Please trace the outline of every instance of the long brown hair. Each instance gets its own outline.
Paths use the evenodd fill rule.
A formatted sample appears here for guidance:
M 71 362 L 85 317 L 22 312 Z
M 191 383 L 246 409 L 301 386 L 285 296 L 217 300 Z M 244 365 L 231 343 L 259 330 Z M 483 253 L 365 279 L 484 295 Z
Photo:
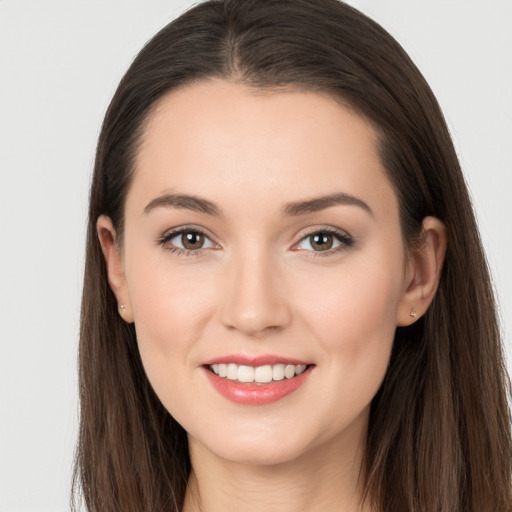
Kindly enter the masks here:
M 465 182 L 440 108 L 425 80 L 398 43 L 376 23 L 338 0 L 210 0 L 193 8 L 161 30 L 141 51 L 123 78 L 107 111 L 98 144 L 91 192 L 79 351 L 81 418 L 75 473 L 75 489 L 91 512 L 180 511 L 190 470 L 186 433 L 162 405 L 149 385 L 139 356 L 134 328 L 119 318 L 116 301 L 108 285 L 106 270 L 96 231 L 96 221 L 101 214 L 109 215 L 118 234 L 123 232 L 124 201 L 134 172 L 134 157 L 147 120 L 157 100 L 181 85 L 216 76 L 266 89 L 292 87 L 329 93 L 370 121 L 380 137 L 379 153 L 399 200 L 404 243 L 416 241 L 424 216 L 436 216 L 447 225 L 449 244 L 439 289 L 427 314 L 412 326 L 397 328 L 389 369 L 371 408 L 365 463 L 366 496 L 382 512 L 504 512 L 512 510 L 511 481 L 512 467 L 508 385 L 488 270 Z

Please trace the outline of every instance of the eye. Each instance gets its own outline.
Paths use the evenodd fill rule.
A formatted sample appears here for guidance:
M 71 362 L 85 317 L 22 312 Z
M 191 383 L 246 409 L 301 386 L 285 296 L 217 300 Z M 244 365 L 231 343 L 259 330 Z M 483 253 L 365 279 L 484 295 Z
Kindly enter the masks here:
M 332 232 L 328 230 L 320 230 L 309 234 L 303 238 L 302 238 L 300 242 L 293 247 L 297 250 L 305 250 L 317 252 L 324 252 L 331 253 L 344 248 L 352 246 L 354 242 L 350 236 L 337 232 Z
M 202 232 L 198 230 L 187 228 L 175 231 L 174 231 L 165 235 L 160 241 L 162 245 L 171 250 L 181 250 L 182 252 L 195 251 L 215 247 L 215 244 Z

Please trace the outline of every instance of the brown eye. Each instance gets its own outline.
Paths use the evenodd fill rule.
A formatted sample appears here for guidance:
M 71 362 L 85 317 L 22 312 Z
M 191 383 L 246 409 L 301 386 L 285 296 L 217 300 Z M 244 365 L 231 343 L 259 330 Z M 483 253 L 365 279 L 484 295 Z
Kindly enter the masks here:
M 311 248 L 316 251 L 325 251 L 331 249 L 334 243 L 334 236 L 330 234 L 326 233 L 317 233 L 309 237 L 310 241 Z
M 217 247 L 210 238 L 200 231 L 191 229 L 184 229 L 175 231 L 163 236 L 159 241 L 162 246 L 172 251 L 182 251 L 182 254 L 194 254 L 204 249 L 212 249 Z
M 302 238 L 299 243 L 294 246 L 295 251 L 296 250 L 308 251 L 314 253 L 326 253 L 325 255 L 333 254 L 339 250 L 340 250 L 354 246 L 354 240 L 347 232 L 332 232 L 328 229 L 311 233 Z
M 190 250 L 194 250 L 201 249 L 203 246 L 205 241 L 205 237 L 202 233 L 190 231 L 189 232 L 185 232 L 181 234 L 181 241 L 183 248 Z

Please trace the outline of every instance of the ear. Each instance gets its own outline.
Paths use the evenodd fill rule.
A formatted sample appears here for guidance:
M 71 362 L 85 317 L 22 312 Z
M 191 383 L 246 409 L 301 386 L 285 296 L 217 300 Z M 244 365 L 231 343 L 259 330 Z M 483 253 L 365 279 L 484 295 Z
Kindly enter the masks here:
M 122 255 L 119 247 L 117 241 L 116 233 L 110 218 L 102 214 L 97 221 L 97 232 L 98 236 L 106 263 L 109 285 L 117 299 L 120 315 L 126 322 L 133 323 L 133 315 L 127 283 L 125 277 Z
M 426 312 L 432 301 L 438 288 L 447 245 L 446 225 L 438 219 L 433 217 L 426 217 L 423 222 L 421 242 L 409 251 L 406 275 L 405 288 L 397 313 L 397 326 L 406 326 L 413 323 Z

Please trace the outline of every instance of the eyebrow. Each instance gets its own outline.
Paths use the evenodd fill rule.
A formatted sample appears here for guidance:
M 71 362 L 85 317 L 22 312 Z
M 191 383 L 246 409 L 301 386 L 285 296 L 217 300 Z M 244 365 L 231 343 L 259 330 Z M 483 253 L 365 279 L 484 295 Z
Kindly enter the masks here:
M 298 216 L 320 211 L 329 207 L 341 205 L 358 206 L 373 216 L 372 210 L 365 202 L 358 198 L 348 194 L 340 192 L 303 201 L 299 201 L 286 204 L 282 210 L 283 216 Z M 186 209 L 214 216 L 221 216 L 221 209 L 211 201 L 191 195 L 181 194 L 165 194 L 150 201 L 144 209 L 144 213 L 148 213 L 157 208 L 162 207 L 181 209 Z
M 168 207 L 180 209 L 186 209 L 214 216 L 220 216 L 221 213 L 219 208 L 213 203 L 207 200 L 192 195 L 176 194 L 165 194 L 150 201 L 144 209 L 144 213 L 148 213 L 157 208 L 162 207 Z
M 283 207 L 283 214 L 287 216 L 297 216 L 317 212 L 330 207 L 341 205 L 358 206 L 373 216 L 373 212 L 367 203 L 358 198 L 348 194 L 340 192 L 303 201 L 289 203 Z

